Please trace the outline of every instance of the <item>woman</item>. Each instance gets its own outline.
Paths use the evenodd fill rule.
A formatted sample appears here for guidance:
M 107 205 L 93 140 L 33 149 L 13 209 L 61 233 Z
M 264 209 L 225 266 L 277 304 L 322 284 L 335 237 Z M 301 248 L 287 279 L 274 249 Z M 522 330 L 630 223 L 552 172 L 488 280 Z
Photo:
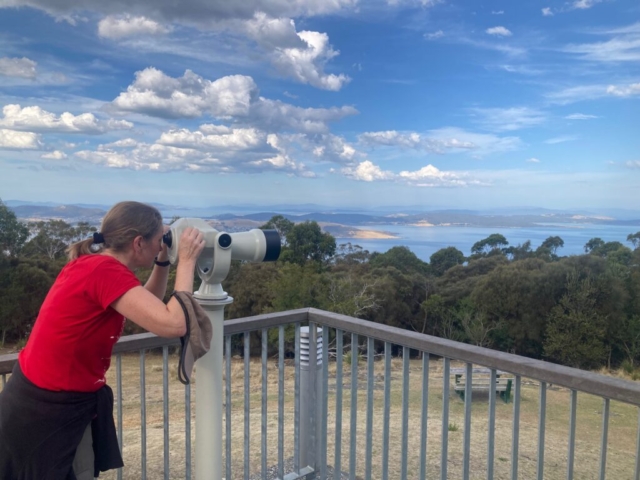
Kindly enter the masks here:
M 104 378 L 110 364 L 112 348 L 121 335 L 127 318 L 149 331 L 163 337 L 180 337 L 186 333 L 186 322 L 182 308 L 174 297 L 165 305 L 162 300 L 166 290 L 169 266 L 167 250 L 161 239 L 165 230 L 160 213 L 153 207 L 137 202 L 121 202 L 112 207 L 102 221 L 101 230 L 88 239 L 69 246 L 69 263 L 63 268 L 46 297 L 25 348 L 21 351 L 12 375 L 0 396 L 0 479 L 90 479 L 100 471 L 122 466 L 113 419 L 113 395 Z M 204 246 L 203 236 L 197 229 L 187 228 L 180 237 L 175 290 L 192 292 L 196 261 Z M 153 267 L 153 272 L 143 287 L 134 274 L 136 269 Z

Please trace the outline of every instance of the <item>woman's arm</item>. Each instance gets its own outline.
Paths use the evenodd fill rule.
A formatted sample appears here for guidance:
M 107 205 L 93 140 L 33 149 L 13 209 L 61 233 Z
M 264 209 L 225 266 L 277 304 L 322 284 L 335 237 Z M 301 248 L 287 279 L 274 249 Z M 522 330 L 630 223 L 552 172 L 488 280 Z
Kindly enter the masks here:
M 118 312 L 143 328 L 157 335 L 168 338 L 183 336 L 186 332 L 186 321 L 181 307 L 175 298 L 171 298 L 166 305 L 156 296 L 144 287 L 138 286 L 128 291 L 110 305 Z M 175 290 L 192 292 L 195 267 L 197 259 L 205 245 L 203 234 L 196 229 L 186 228 L 180 239 L 176 277 Z

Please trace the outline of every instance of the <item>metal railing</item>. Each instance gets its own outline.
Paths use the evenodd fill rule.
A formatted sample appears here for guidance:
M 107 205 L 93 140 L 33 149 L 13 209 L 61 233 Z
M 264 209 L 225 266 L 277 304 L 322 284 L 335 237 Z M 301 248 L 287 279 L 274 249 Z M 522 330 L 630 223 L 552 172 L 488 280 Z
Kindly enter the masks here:
M 227 321 L 224 325 L 225 389 L 224 393 L 224 478 L 275 478 L 291 480 L 307 477 L 334 478 L 464 478 L 630 478 L 640 480 L 640 426 L 637 407 L 640 403 L 640 384 L 602 375 L 438 338 L 315 309 L 304 309 Z M 187 385 L 178 401 L 168 399 L 175 375 L 170 376 L 169 349 L 179 342 L 146 334 L 123 337 L 115 347 L 116 421 L 121 449 L 128 447 L 123 442 L 131 417 L 140 418 L 139 472 L 125 450 L 125 468 L 116 473 L 117 478 L 192 478 L 192 411 L 191 388 Z M 158 402 L 162 398 L 162 454 L 148 455 L 148 405 Z M 123 398 L 123 364 L 132 365 L 131 352 L 139 352 L 140 399 Z M 162 393 L 147 391 L 147 350 L 162 348 Z M 513 376 L 513 405 L 497 403 L 496 378 L 505 371 Z M 451 397 L 451 363 L 462 365 L 466 379 L 463 401 Z M 486 397 L 473 390 L 474 365 L 487 367 L 491 373 Z M 0 356 L 0 372 L 4 384 L 17 355 Z M 260 365 L 251 362 L 252 346 L 260 345 Z M 599 397 L 600 412 L 593 413 L 593 396 Z M 178 461 L 170 465 L 171 454 L 184 450 Z M 174 420 L 184 412 L 184 428 Z M 625 435 L 609 435 L 612 426 Z M 586 410 L 579 410 L 578 398 L 585 402 Z M 634 439 L 622 443 L 618 437 Z M 593 435 L 600 437 L 595 448 Z M 461 433 L 456 422 L 462 422 Z

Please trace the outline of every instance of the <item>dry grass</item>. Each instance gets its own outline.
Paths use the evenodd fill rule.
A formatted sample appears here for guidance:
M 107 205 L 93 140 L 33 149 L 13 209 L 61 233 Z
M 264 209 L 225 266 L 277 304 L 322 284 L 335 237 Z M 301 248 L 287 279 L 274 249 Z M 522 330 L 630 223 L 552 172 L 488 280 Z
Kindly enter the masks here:
M 632 406 L 611 401 L 607 466 L 607 479 L 629 479 L 633 478 L 639 410 Z M 566 389 L 552 387 L 547 393 L 544 479 L 565 479 L 566 475 L 570 394 Z M 598 478 L 602 419 L 602 399 L 584 394 L 578 394 L 575 470 L 575 479 Z M 140 406 L 139 355 L 123 356 L 123 390 L 125 479 L 140 479 Z M 147 472 L 150 479 L 163 478 L 162 355 L 151 354 L 146 356 Z M 521 400 L 519 478 L 536 478 L 539 395 L 538 383 L 523 379 Z M 184 478 L 185 460 L 184 387 L 177 381 L 177 357 L 170 356 L 170 478 Z M 431 360 L 428 423 L 428 478 L 439 478 L 441 449 L 442 362 Z M 232 359 L 232 469 L 234 478 L 242 478 L 244 461 L 244 368 L 242 359 Z M 420 441 L 421 379 L 421 361 L 412 359 L 410 367 L 410 393 L 408 430 L 409 444 L 407 455 L 408 478 L 418 478 Z M 392 363 L 389 468 L 389 478 L 400 478 L 402 419 L 402 360 L 394 359 Z M 471 433 L 471 479 L 486 479 L 488 396 L 479 394 L 474 397 Z M 510 479 L 513 405 L 498 401 L 496 406 L 495 479 Z M 259 471 L 261 463 L 261 369 L 259 358 L 251 361 L 251 388 L 250 407 L 251 443 L 249 456 L 252 474 Z M 461 478 L 464 429 L 464 403 L 451 392 L 449 422 L 459 428 L 449 433 L 448 479 Z M 383 364 L 376 361 L 374 369 L 375 378 L 373 432 L 372 478 L 381 478 L 384 379 Z M 268 364 L 268 465 L 277 464 L 277 410 L 278 374 L 276 361 Z M 366 361 L 359 364 L 357 416 L 357 474 L 364 478 L 366 442 Z M 289 361 L 285 367 L 285 458 L 293 456 L 294 366 Z M 342 448 L 340 453 L 343 472 L 349 470 L 350 410 L 350 366 L 345 364 L 343 378 Z M 331 362 L 329 371 L 328 464 L 335 464 L 335 363 Z M 195 478 L 195 383 L 192 389 L 192 464 Z M 108 382 L 115 388 L 115 364 Z M 115 472 L 109 472 L 103 478 L 116 479 Z

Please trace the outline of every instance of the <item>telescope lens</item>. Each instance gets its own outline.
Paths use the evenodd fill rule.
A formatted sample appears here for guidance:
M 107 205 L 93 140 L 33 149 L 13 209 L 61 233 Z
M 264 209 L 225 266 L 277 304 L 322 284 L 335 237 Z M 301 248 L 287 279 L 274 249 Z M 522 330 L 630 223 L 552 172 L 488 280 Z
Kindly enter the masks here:
M 162 239 L 163 243 L 165 243 L 170 249 L 172 246 L 172 234 L 170 230 L 163 235 Z
M 218 238 L 218 243 L 221 248 L 227 248 L 231 245 L 232 241 L 232 239 L 230 235 L 226 233 L 222 233 Z

